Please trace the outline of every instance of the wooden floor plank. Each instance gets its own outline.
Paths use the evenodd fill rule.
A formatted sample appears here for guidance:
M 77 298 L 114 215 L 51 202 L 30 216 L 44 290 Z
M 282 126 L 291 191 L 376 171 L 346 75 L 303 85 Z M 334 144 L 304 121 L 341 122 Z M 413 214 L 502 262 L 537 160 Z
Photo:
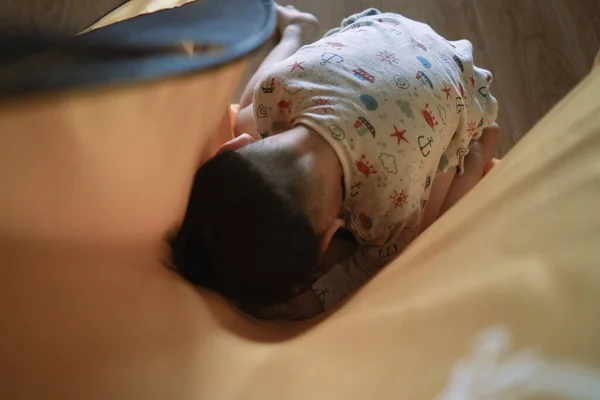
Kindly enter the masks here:
M 570 52 L 570 46 L 565 37 L 552 2 L 541 0 L 518 1 L 510 0 L 476 0 L 489 48 L 496 75 L 505 95 L 504 106 L 515 130 L 510 133 L 515 142 L 524 134 L 544 115 L 577 84 L 580 78 Z
M 476 19 L 475 11 L 470 5 L 470 0 L 370 0 L 366 1 L 356 0 L 328 0 L 325 5 L 323 0 L 282 0 L 278 3 L 286 5 L 292 5 L 304 11 L 312 13 L 318 17 L 322 26 L 321 33 L 324 33 L 331 28 L 339 25 L 342 19 L 352 14 L 360 12 L 371 7 L 376 8 L 383 12 L 392 12 L 401 14 L 409 18 L 421 21 L 429 24 L 439 33 L 450 40 L 466 38 L 472 41 L 475 47 L 484 49 L 480 39 L 482 35 Z
M 600 0 L 552 0 L 563 29 L 564 35 L 569 44 L 569 49 L 574 59 L 577 60 L 577 71 L 582 79 L 586 75 L 591 67 L 595 54 L 600 48 Z
M 0 23 L 4 27 L 17 26 L 21 28 L 39 30 L 45 31 L 49 30 L 54 31 L 60 30 L 66 17 L 66 12 L 69 0 L 0 0 Z
M 95 22 L 110 11 L 125 3 L 128 0 L 71 0 L 67 12 L 67 17 L 63 29 L 72 34 L 80 32 Z

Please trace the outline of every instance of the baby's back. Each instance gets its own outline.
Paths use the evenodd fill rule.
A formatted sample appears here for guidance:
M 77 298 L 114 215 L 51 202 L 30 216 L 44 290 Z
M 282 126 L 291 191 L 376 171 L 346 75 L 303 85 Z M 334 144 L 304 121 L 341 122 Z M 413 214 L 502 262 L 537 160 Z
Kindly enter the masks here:
M 395 14 L 380 14 L 363 18 L 331 35 L 305 47 L 267 72 L 256 89 L 254 101 L 255 119 L 258 131 L 264 137 L 282 132 L 297 124 L 305 124 L 320 133 L 335 149 L 343 166 L 348 197 L 345 204 L 358 237 L 370 242 L 380 237 L 390 221 L 397 223 L 418 213 L 427 200 L 430 184 L 436 173 L 457 165 L 467 152 L 470 139 L 480 136 L 482 129 L 496 119 L 496 104 L 489 92 L 491 73 L 473 66 L 471 44 L 467 41 L 450 42 L 435 33 L 430 27 Z

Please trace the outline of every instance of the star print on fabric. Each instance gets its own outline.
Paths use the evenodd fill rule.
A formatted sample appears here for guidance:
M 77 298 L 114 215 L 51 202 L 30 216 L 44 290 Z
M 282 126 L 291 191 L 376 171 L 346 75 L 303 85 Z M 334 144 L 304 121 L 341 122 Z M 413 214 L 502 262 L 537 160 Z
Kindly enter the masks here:
M 399 131 L 395 125 L 394 124 L 394 128 L 395 132 L 389 136 L 394 137 L 396 137 L 398 141 L 397 142 L 398 146 L 399 145 L 401 141 L 406 141 L 404 142 L 409 143 L 407 139 L 404 136 L 406 132 L 406 129 Z
M 444 89 L 441 90 L 446 94 L 446 100 L 452 99 L 451 98 L 451 93 L 450 95 L 451 89 L 452 88 L 448 88 L 444 82 Z
M 296 69 L 298 68 L 302 70 L 304 70 L 304 67 L 303 69 L 302 65 L 304 62 L 305 61 L 299 62 L 295 61 L 294 64 L 287 65 L 292 68 L 291 69 L 290 72 L 292 72 Z
M 333 111 L 333 109 L 330 105 L 330 99 L 318 98 L 313 100 L 312 100 L 314 105 L 318 107 L 318 109 L 326 113 L 330 112 L 328 111 Z
M 475 87 L 475 81 L 474 77 L 470 77 L 470 82 L 471 80 L 472 87 Z

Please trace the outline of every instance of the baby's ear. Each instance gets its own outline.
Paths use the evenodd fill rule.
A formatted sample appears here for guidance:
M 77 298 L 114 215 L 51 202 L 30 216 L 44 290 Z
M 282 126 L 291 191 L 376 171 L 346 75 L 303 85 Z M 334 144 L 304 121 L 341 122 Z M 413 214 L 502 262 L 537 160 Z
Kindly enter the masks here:
M 255 141 L 249 133 L 244 133 L 236 137 L 223 144 L 219 149 L 217 153 L 218 154 L 224 151 L 234 151 L 243 147 Z

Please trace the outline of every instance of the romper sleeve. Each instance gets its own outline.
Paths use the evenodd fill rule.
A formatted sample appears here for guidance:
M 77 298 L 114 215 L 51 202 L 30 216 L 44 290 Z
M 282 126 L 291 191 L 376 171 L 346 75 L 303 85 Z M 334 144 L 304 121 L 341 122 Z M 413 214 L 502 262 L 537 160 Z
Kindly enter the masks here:
M 281 67 L 278 65 L 263 74 L 254 91 L 253 102 L 253 116 L 256 128 L 261 138 L 263 138 L 283 132 L 293 127 L 292 112 L 295 102 L 294 95 L 287 92 L 283 88 L 285 79 L 280 72 Z

